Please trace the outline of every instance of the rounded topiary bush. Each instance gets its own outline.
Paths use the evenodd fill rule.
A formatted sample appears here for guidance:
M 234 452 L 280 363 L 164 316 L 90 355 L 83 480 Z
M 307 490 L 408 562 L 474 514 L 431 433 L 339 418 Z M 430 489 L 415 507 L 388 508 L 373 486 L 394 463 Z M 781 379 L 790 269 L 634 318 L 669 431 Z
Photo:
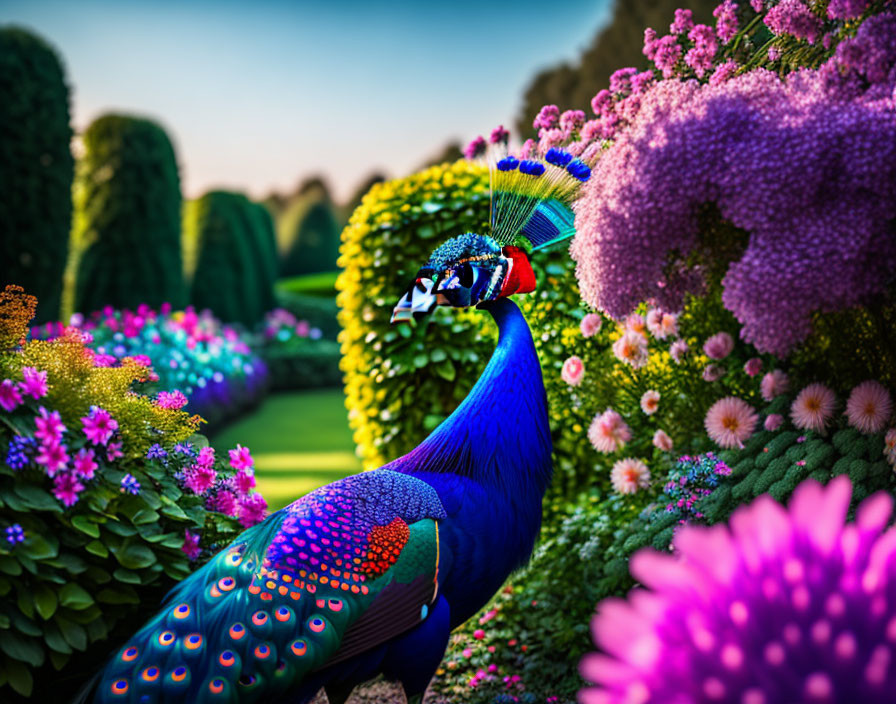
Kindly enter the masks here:
M 256 255 L 256 266 L 258 272 L 262 310 L 268 311 L 276 307 L 277 303 L 274 288 L 278 275 L 278 258 L 274 220 L 269 210 L 263 204 L 252 202 L 250 212 L 254 225 L 253 230 Z
M 134 309 L 142 303 L 156 307 L 167 302 L 176 307 L 185 304 L 181 251 L 181 195 L 177 163 L 172 145 L 165 131 L 153 121 L 122 115 L 106 115 L 93 122 L 83 134 L 84 155 L 78 164 L 74 191 L 75 219 L 73 234 L 73 266 L 76 270 L 74 308 L 87 314 L 108 305 Z
M 294 276 L 336 270 L 339 253 L 340 229 L 339 216 L 328 196 L 324 194 L 319 196 L 309 196 L 297 199 L 283 215 L 284 225 L 289 244 L 282 261 L 281 272 L 284 277 Z
M 487 232 L 489 207 L 487 171 L 481 166 L 461 161 L 433 167 L 407 178 L 373 185 L 343 232 L 340 264 L 344 269 L 337 282 L 345 388 L 354 438 L 366 468 L 376 467 L 411 450 L 467 395 L 495 344 L 483 330 L 495 330 L 488 316 L 479 311 L 463 312 L 452 309 L 437 309 L 425 324 L 391 326 L 392 309 L 432 251 L 447 238 L 469 231 Z
M 63 67 L 55 51 L 40 38 L 23 29 L 7 26 L 0 29 L 0 124 L 3 128 L 0 138 L 0 256 L 2 263 L 2 284 L 15 284 L 27 287 L 39 297 L 37 316 L 40 323 L 58 317 L 71 224 L 71 194 L 73 166 L 70 144 L 72 134 L 69 112 L 69 93 Z
M 273 303 L 273 282 L 270 255 L 269 235 L 255 204 L 242 194 L 224 191 L 212 191 L 186 204 L 184 222 L 184 245 L 187 263 L 187 275 L 190 280 L 190 302 L 200 309 L 209 309 L 226 322 L 238 322 L 251 326 L 260 320 L 265 312 Z

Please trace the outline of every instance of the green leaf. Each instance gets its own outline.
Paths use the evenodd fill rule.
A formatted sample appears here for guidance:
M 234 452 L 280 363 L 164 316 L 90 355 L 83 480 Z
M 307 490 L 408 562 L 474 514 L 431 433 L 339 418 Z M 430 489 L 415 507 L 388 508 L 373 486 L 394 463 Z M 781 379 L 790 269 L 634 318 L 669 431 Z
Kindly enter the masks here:
M 0 571 L 11 576 L 18 576 L 22 574 L 22 568 L 20 563 L 12 557 L 4 556 L 0 556 Z
M 58 540 L 53 535 L 46 538 L 41 535 L 32 533 L 27 538 L 25 543 L 19 548 L 26 556 L 35 560 L 41 560 L 55 558 L 58 554 Z
M 435 366 L 436 373 L 442 378 L 448 381 L 453 381 L 456 377 L 456 370 L 453 363 L 449 360 L 446 359 Z
M 86 551 L 94 555 L 105 558 L 109 556 L 109 551 L 101 541 L 97 540 L 93 540 L 84 547 Z
M 99 526 L 95 522 L 91 521 L 85 516 L 79 515 L 72 518 L 71 521 L 73 527 L 82 532 L 95 538 L 99 538 L 100 534 Z
M 59 502 L 55 500 L 52 495 L 35 484 L 25 483 L 17 483 L 14 489 L 15 493 L 26 504 L 28 508 L 35 510 L 58 512 L 62 513 L 63 509 Z
M 131 584 L 140 584 L 142 581 L 140 576 L 133 572 L 118 567 L 113 573 L 113 577 L 118 581 Z
M 162 496 L 164 506 L 161 509 L 161 514 L 171 518 L 184 520 L 187 519 L 187 514 L 176 504 L 166 497 Z
M 51 622 L 44 625 L 44 639 L 50 649 L 58 653 L 69 654 L 73 651 L 70 646 L 63 637 L 57 624 Z M 52 659 L 52 651 L 50 654 Z
M 149 547 L 140 543 L 124 544 L 115 554 L 120 564 L 127 569 L 138 569 L 147 567 L 156 561 L 156 556 Z
M 85 609 L 93 604 L 94 600 L 86 590 L 76 583 L 72 582 L 64 586 L 59 593 L 59 601 L 60 605 L 77 610 Z
M 39 583 L 34 590 L 34 601 L 37 612 L 45 621 L 52 617 L 56 610 L 58 603 L 57 597 L 54 591 L 45 585 Z
M 30 697 L 33 687 L 33 679 L 30 670 L 23 664 L 14 660 L 5 662 L 6 675 L 9 683 L 13 690 L 24 697 Z
M 159 514 L 155 511 L 147 508 L 139 511 L 131 518 L 132 522 L 136 525 L 152 524 L 157 522 L 159 519 Z
M 131 588 L 127 586 L 121 586 L 115 589 L 103 589 L 97 595 L 97 600 L 102 603 L 109 604 L 139 604 L 140 600 L 136 592 Z
M 110 521 L 105 526 L 107 530 L 117 536 L 124 537 L 131 537 L 137 534 L 136 528 L 117 521 Z M 126 514 L 129 519 L 138 512 L 136 509 L 130 514 Z
M 32 599 L 29 593 L 20 587 L 18 591 L 17 600 L 17 604 L 21 612 L 31 619 L 34 615 L 34 608 Z
M 82 651 L 86 648 L 87 642 L 86 633 L 83 627 L 57 614 L 55 621 L 67 643 L 74 649 Z
M 50 660 L 55 670 L 60 671 L 68 662 L 70 658 L 69 655 L 50 650 L 49 655 Z
M 0 648 L 8 657 L 18 661 L 25 662 L 34 667 L 40 667 L 44 661 L 44 654 L 43 650 L 37 642 L 32 638 L 23 636 L 11 629 L 0 638 Z

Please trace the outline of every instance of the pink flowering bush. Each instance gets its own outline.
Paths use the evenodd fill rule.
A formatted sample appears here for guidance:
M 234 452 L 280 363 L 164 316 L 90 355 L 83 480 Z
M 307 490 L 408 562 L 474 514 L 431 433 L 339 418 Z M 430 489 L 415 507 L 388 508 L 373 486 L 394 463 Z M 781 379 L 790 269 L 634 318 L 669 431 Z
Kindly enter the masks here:
M 98 669 L 107 650 L 106 639 L 114 643 L 143 622 L 146 604 L 155 604 L 175 581 L 187 576 L 198 561 L 265 517 L 266 504 L 255 488 L 251 452 L 239 445 L 224 462 L 196 432 L 200 421 L 183 410 L 182 394 L 176 391 L 156 398 L 135 393 L 130 389 L 151 371 L 138 360 L 127 359 L 117 366 L 105 366 L 76 330 L 51 341 L 23 341 L 35 301 L 10 287 L 0 297 L 0 528 L 7 538 L 0 541 L 0 586 L 15 598 L 6 602 L 4 640 L 0 666 L 7 676 L 0 685 L 0 701 L 11 698 L 10 688 L 25 696 L 42 682 L 68 681 L 67 663 L 80 673 Z

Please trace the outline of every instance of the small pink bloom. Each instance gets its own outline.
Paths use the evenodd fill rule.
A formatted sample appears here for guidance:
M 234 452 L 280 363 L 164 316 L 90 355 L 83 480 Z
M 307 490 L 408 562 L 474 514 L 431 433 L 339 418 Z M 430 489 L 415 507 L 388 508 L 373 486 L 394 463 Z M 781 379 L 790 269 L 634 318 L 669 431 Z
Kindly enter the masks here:
M 236 495 L 231 491 L 227 489 L 222 489 L 213 496 L 208 499 L 207 506 L 210 510 L 214 510 L 229 516 L 236 516 L 238 512 L 238 503 Z
M 585 315 L 580 324 L 580 329 L 584 338 L 590 338 L 600 331 L 602 324 L 602 317 L 596 313 L 590 313 Z
M 711 406 L 706 415 L 704 423 L 709 437 L 720 446 L 724 448 L 742 448 L 744 443 L 754 432 L 759 418 L 753 408 L 740 398 L 730 396 L 719 400 Z
M 473 634 L 474 639 L 479 640 L 480 640 L 484 639 L 485 635 L 485 634 L 484 630 L 480 629 L 476 629 Z
M 791 406 L 791 417 L 795 426 L 801 429 L 822 432 L 828 422 L 832 419 L 836 403 L 836 398 L 833 392 L 827 387 L 819 383 L 813 383 L 801 390 Z
M 639 489 L 648 488 L 651 476 L 648 468 L 642 461 L 632 458 L 625 458 L 616 462 L 611 471 L 611 482 L 615 490 L 621 494 L 635 494 Z
M 156 401 L 156 405 L 165 409 L 178 410 L 184 407 L 188 402 L 188 400 L 182 392 L 175 390 L 176 391 L 169 392 L 163 391 L 158 394 Z
M 249 449 L 239 444 L 233 449 L 229 450 L 230 465 L 234 470 L 250 469 L 254 466 L 254 462 Z
M 676 364 L 680 364 L 686 354 L 688 353 L 689 349 L 686 341 L 682 339 L 677 339 L 670 347 L 670 356 Z
M 241 469 L 232 477 L 231 482 L 233 487 L 239 496 L 246 496 L 256 485 L 256 480 L 252 469 Z
M 118 427 L 117 421 L 113 419 L 107 411 L 97 406 L 93 406 L 88 416 L 81 418 L 86 436 L 94 445 L 106 445 Z
M 624 330 L 631 331 L 638 333 L 646 338 L 646 322 L 644 317 L 637 313 L 633 313 L 627 316 L 623 324 Z
M 616 358 L 636 369 L 643 367 L 647 364 L 649 354 L 646 339 L 642 333 L 629 329 L 620 338 L 614 342 L 612 349 Z
M 257 493 L 238 499 L 240 511 L 239 512 L 239 521 L 243 527 L 248 528 L 264 520 L 267 510 L 267 503 L 263 497 Z
M 37 463 L 45 467 L 46 472 L 48 476 L 53 477 L 67 466 L 69 459 L 66 446 L 53 441 L 53 442 L 42 444 L 35 459 Z
M 199 466 L 208 469 L 213 467 L 215 460 L 215 452 L 213 448 L 209 446 L 207 446 L 200 449 L 195 463 Z
M 734 347 L 734 341 L 731 335 L 726 332 L 719 332 L 706 340 L 703 346 L 703 351 L 710 359 L 721 360 L 727 357 L 732 351 Z
M 20 405 L 23 401 L 19 388 L 11 379 L 5 379 L 0 384 L 0 406 L 9 413 Z
M 94 477 L 98 464 L 95 460 L 95 455 L 94 450 L 86 448 L 81 448 L 74 457 L 73 462 L 73 469 L 75 473 L 79 478 L 89 480 Z
M 659 429 L 654 434 L 652 442 L 654 446 L 663 451 L 670 451 L 674 448 L 673 442 L 669 435 L 663 430 Z
M 622 448 L 632 437 L 631 431 L 618 412 L 608 408 L 603 414 L 597 414 L 590 425 L 588 432 L 588 437 L 595 449 L 600 452 L 609 453 Z
M 49 412 L 42 406 L 38 408 L 39 414 L 35 419 L 36 430 L 34 434 L 35 437 L 45 443 L 57 443 L 61 442 L 62 434 L 66 431 L 66 427 L 62 422 L 58 411 Z
M 770 431 L 774 431 L 778 429 L 782 424 L 784 419 L 782 415 L 773 413 L 767 416 L 764 421 L 764 426 L 765 430 Z
M 185 473 L 184 486 L 197 495 L 203 495 L 214 486 L 217 475 L 216 471 L 211 467 L 198 464 L 193 465 Z
M 657 309 L 651 309 L 648 313 L 646 319 L 646 324 L 647 328 L 654 337 L 659 340 L 663 340 L 669 337 L 673 337 L 678 334 L 677 319 L 676 315 L 669 313 L 665 313 Z
M 39 399 L 45 396 L 48 392 L 47 375 L 47 371 L 39 371 L 33 367 L 23 367 L 24 381 L 18 384 L 22 394 L 29 395 L 35 399 Z
M 724 368 L 719 365 L 711 363 L 704 368 L 702 374 L 703 379 L 708 382 L 715 382 L 726 374 Z
M 577 356 L 570 356 L 563 364 L 561 371 L 561 379 L 571 386 L 580 386 L 585 373 L 584 365 L 581 359 Z
M 77 479 L 73 473 L 67 472 L 63 472 L 54 477 L 54 482 L 53 495 L 67 507 L 73 506 L 78 500 L 79 493 L 85 488 Z
M 647 390 L 642 396 L 640 400 L 640 406 L 643 412 L 648 415 L 652 415 L 657 411 L 660 398 L 660 394 L 654 390 Z
M 754 377 L 759 374 L 762 368 L 762 359 L 755 357 L 750 359 L 745 363 L 744 368 L 745 373 L 750 377 Z
M 472 656 L 472 649 L 470 648 L 464 648 L 462 652 L 463 657 L 467 658 L 471 658 Z
M 857 385 L 851 392 L 847 402 L 846 411 L 849 423 L 861 432 L 866 434 L 877 433 L 883 430 L 891 416 L 893 408 L 892 400 L 888 391 L 878 382 L 870 380 Z
M 191 561 L 196 559 L 201 555 L 200 536 L 198 533 L 193 533 L 187 529 L 185 531 L 185 539 L 181 549 Z
M 109 442 L 106 447 L 106 455 L 108 460 L 112 461 L 118 458 L 123 457 L 122 446 L 122 441 L 116 441 L 114 442 Z
M 778 368 L 763 376 L 760 385 L 760 389 L 762 397 L 765 401 L 769 402 L 778 396 L 786 393 L 789 389 L 789 380 L 786 374 Z

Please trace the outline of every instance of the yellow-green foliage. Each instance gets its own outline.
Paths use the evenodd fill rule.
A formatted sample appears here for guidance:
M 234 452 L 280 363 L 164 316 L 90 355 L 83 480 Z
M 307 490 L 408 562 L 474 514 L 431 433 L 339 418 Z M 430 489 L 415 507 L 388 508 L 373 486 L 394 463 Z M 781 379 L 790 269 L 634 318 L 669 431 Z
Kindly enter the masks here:
M 447 238 L 469 231 L 486 232 L 488 217 L 488 173 L 483 167 L 462 161 L 432 167 L 407 178 L 373 185 L 343 232 L 339 265 L 344 269 L 337 282 L 345 386 L 351 426 L 366 469 L 376 467 L 412 449 L 466 396 L 493 347 L 493 336 L 480 334 L 495 328 L 480 311 L 437 310 L 427 323 L 414 327 L 389 325 L 392 310 L 432 251 Z

